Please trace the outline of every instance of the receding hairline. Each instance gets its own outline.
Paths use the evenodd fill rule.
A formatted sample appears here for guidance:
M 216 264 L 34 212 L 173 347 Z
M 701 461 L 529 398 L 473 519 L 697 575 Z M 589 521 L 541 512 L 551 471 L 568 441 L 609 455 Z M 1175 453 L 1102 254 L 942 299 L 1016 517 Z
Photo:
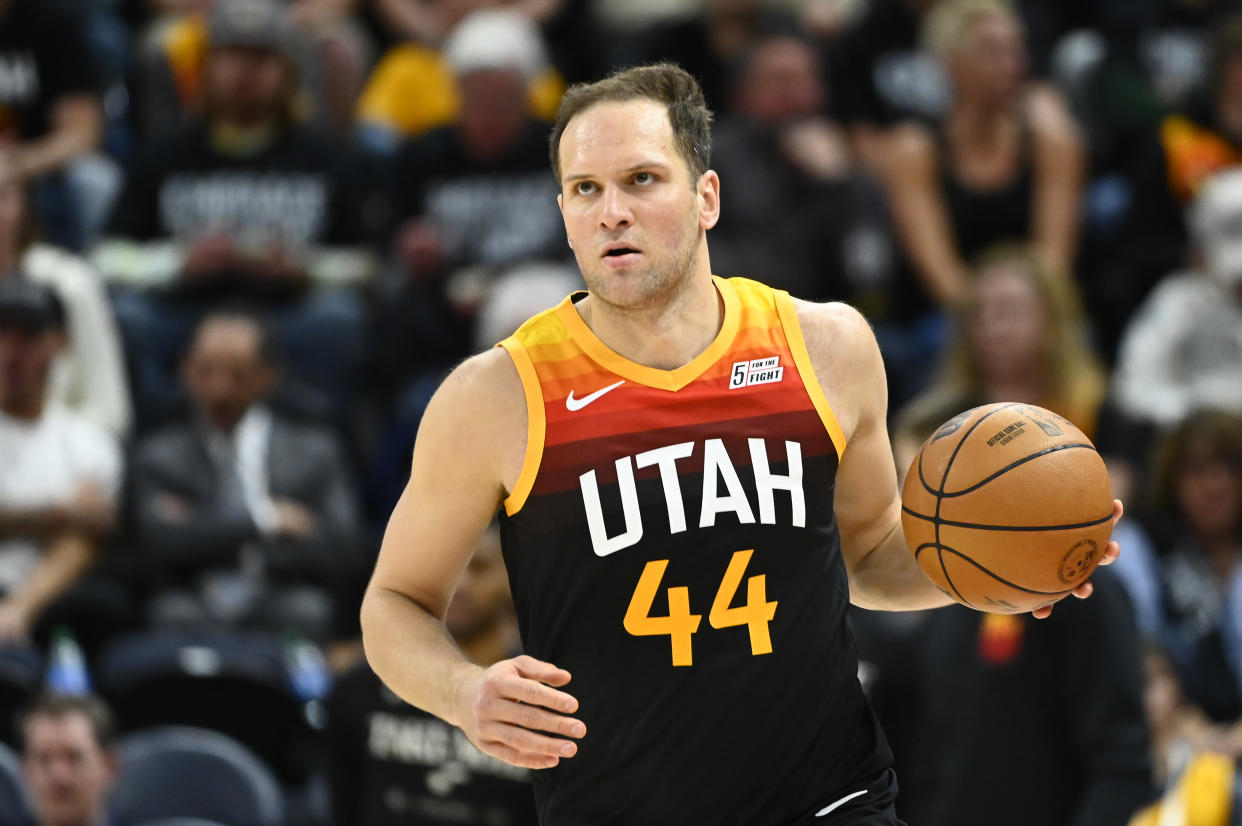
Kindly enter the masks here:
M 671 157 L 681 160 L 687 171 L 694 174 L 688 159 L 682 157 L 681 149 L 677 148 L 677 134 L 673 132 L 673 120 L 668 115 L 668 107 L 659 99 L 648 96 L 638 96 L 619 101 L 610 98 L 595 102 L 577 112 L 565 123 L 565 127 L 560 134 L 560 141 L 556 146 L 556 157 L 560 171 L 560 183 L 565 184 L 572 180 L 595 178 L 596 175 L 589 173 L 577 173 L 570 175 L 562 154 L 565 147 L 565 137 L 581 116 L 606 106 L 629 106 L 633 103 L 649 103 L 660 110 L 660 116 L 667 142 L 667 151 Z M 657 168 L 672 169 L 671 161 L 652 158 L 641 160 L 627 167 L 625 171 Z
M 568 175 L 561 153 L 564 149 L 565 139 L 574 125 L 582 116 L 606 106 L 626 106 L 634 104 L 648 104 L 657 108 L 668 139 L 669 149 L 674 157 L 679 158 L 689 171 L 691 163 L 683 157 L 677 145 L 677 139 L 668 107 L 663 101 L 648 95 L 635 95 L 634 97 L 623 99 L 602 99 L 591 103 L 573 114 L 562 129 L 556 149 L 561 184 L 574 179 L 595 177 L 589 174 L 583 173 Z M 653 160 L 632 165 L 630 171 L 653 166 L 667 166 L 666 162 Z

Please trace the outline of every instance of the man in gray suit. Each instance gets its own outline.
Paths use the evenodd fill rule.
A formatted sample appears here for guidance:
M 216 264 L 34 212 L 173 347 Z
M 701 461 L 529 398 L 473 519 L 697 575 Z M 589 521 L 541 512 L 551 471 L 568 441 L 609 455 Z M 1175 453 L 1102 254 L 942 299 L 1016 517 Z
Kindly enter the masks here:
M 206 317 L 198 327 L 183 365 L 183 379 L 193 403 L 186 417 L 149 437 L 139 445 L 133 471 L 140 541 L 161 585 L 151 603 L 151 620 L 163 624 L 293 630 L 322 643 L 333 634 L 334 583 L 344 581 L 357 562 L 358 510 L 341 449 L 331 429 L 287 418 L 265 403 L 277 379 L 265 328 L 258 318 L 243 312 L 217 312 Z

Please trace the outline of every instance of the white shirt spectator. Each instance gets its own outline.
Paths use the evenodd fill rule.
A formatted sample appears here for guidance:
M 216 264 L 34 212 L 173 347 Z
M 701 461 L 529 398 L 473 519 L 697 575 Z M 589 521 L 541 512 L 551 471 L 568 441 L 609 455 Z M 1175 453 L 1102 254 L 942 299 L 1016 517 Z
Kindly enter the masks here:
M 54 364 L 49 382 L 48 399 L 62 404 L 118 436 L 125 436 L 130 426 L 132 413 L 122 347 L 107 295 L 96 275 L 82 259 L 51 246 L 35 244 L 23 256 L 20 269 L 30 280 L 53 287 L 65 308 L 68 345 Z
M 1114 393 L 1120 407 L 1131 416 L 1163 424 L 1174 422 L 1201 406 L 1242 413 L 1242 301 L 1220 281 L 1202 273 L 1178 273 L 1161 282 L 1134 317 L 1124 335 L 1115 376 Z
M 117 438 L 96 424 L 56 403 L 49 403 L 40 419 L 33 421 L 18 419 L 0 411 L 0 509 L 22 510 L 51 507 L 68 503 L 84 485 L 92 485 L 115 503 L 119 496 L 122 476 L 122 455 Z M 22 583 L 41 558 L 42 550 L 38 543 L 27 539 L 0 540 L 0 594 L 12 593 Z

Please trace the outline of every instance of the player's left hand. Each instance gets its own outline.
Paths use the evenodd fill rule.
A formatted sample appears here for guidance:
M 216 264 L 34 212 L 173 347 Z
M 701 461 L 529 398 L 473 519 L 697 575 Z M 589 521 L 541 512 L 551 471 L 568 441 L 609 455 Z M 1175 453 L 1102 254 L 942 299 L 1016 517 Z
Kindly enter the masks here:
M 1119 543 L 1115 540 L 1111 540 L 1107 545 L 1103 557 L 1098 564 L 1102 566 L 1111 564 L 1119 557 L 1121 549 Z M 1088 579 L 1071 591 L 1072 595 L 1080 599 L 1088 598 L 1093 593 L 1093 585 Z M 1115 499 L 1112 521 L 1114 527 L 1123 515 L 1124 509 L 1121 501 Z M 1039 620 L 1048 617 L 1052 612 L 1053 606 L 1049 605 L 1033 610 L 1032 615 Z

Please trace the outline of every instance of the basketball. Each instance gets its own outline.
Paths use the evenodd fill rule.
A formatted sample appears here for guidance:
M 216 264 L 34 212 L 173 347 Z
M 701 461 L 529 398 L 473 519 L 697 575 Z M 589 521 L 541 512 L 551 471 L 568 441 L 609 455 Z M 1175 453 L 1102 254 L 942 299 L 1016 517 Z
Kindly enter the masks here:
M 993 613 L 1022 613 L 1056 602 L 1089 577 L 1104 553 L 1110 535 L 1113 506 L 1110 481 L 1103 460 L 1083 433 L 1065 418 L 1030 404 L 998 403 L 967 410 L 944 423 L 921 447 L 907 474 L 902 491 L 902 518 L 905 537 L 923 572 L 947 595 L 970 608 Z

